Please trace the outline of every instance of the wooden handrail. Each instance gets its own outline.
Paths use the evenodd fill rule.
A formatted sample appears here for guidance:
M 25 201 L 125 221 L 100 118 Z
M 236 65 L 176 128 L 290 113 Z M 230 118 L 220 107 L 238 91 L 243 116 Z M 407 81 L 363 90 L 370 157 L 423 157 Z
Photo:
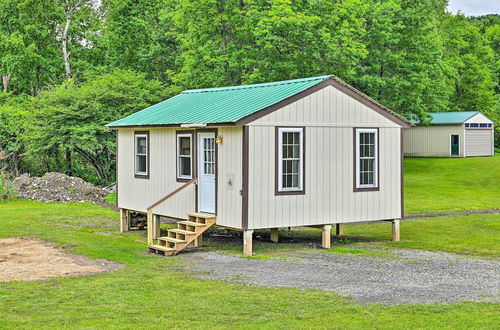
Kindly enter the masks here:
M 160 204 L 166 200 L 179 192 L 190 185 L 196 182 L 197 180 L 198 179 L 194 178 L 192 179 L 176 189 L 148 207 L 147 206 L 147 210 L 150 210 Z

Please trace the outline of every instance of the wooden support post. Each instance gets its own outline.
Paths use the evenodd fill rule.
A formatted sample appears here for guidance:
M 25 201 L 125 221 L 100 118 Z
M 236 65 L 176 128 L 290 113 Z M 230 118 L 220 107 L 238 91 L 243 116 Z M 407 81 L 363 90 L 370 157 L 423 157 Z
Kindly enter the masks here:
M 329 249 L 331 246 L 331 225 L 324 225 L 322 229 L 322 247 L 326 249 Z
M 392 241 L 397 242 L 401 241 L 400 240 L 400 220 L 398 219 L 392 221 Z
M 148 245 L 153 245 L 154 243 L 154 235 L 153 216 L 153 212 L 150 208 L 147 213 L 147 241 Z
M 160 238 L 160 216 L 158 215 L 153 215 L 153 240 L 156 240 L 159 236 Z
M 275 243 L 278 243 L 279 237 L 278 228 L 272 228 L 271 231 L 271 241 Z
M 340 223 L 337 223 L 336 226 L 336 236 L 340 236 L 344 235 L 344 224 Z
M 126 232 L 130 230 L 130 215 L 128 210 L 126 209 L 120 209 L 120 231 L 122 232 Z
M 253 230 L 245 230 L 243 233 L 243 255 L 246 256 L 252 256 L 252 240 Z
M 199 236 L 195 238 L 194 242 L 194 246 L 197 248 L 201 248 L 202 246 L 202 235 L 204 234 L 200 234 Z

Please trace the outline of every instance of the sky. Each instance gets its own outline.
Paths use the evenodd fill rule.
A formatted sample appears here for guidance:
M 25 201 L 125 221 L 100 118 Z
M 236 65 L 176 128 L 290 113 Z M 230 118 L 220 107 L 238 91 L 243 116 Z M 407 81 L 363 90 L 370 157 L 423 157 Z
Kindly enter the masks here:
M 449 0 L 448 8 L 454 15 L 460 10 L 464 15 L 469 16 L 475 16 L 487 14 L 500 14 L 500 0 Z

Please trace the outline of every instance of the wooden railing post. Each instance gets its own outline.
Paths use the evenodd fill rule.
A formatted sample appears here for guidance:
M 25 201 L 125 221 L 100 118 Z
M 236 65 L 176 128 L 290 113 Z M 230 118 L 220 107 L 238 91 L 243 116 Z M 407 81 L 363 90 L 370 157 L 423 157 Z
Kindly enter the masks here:
M 165 201 L 185 188 L 192 184 L 196 184 L 197 179 L 192 179 L 187 182 L 156 202 L 151 205 L 147 208 L 147 239 L 148 245 L 153 245 L 160 235 L 160 217 L 153 214 L 153 208 L 154 208 Z
M 148 245 L 153 245 L 154 243 L 154 231 L 155 229 L 153 227 L 153 213 L 152 209 L 149 209 L 147 213 L 147 239 Z

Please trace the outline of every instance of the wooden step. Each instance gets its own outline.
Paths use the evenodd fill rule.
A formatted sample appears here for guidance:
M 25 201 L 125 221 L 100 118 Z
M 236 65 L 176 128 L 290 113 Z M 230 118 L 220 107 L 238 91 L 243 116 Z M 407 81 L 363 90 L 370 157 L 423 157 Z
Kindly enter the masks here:
M 200 218 L 209 219 L 215 219 L 216 217 L 216 216 L 212 214 L 198 213 L 189 213 L 188 216 Z
M 179 239 L 178 239 L 171 237 L 160 237 L 156 239 L 167 242 L 176 243 L 184 243 L 187 241 Z
M 191 231 L 188 231 L 180 229 L 171 229 L 169 230 L 168 231 L 168 232 L 179 233 L 179 234 L 188 235 L 196 235 L 196 233 Z
M 149 245 L 148 248 L 158 250 L 165 252 L 169 252 L 174 253 L 175 251 L 175 249 L 160 245 Z
M 189 221 L 179 221 L 178 224 L 183 224 L 185 225 L 197 227 L 202 226 L 207 226 L 207 224 L 195 222 Z

